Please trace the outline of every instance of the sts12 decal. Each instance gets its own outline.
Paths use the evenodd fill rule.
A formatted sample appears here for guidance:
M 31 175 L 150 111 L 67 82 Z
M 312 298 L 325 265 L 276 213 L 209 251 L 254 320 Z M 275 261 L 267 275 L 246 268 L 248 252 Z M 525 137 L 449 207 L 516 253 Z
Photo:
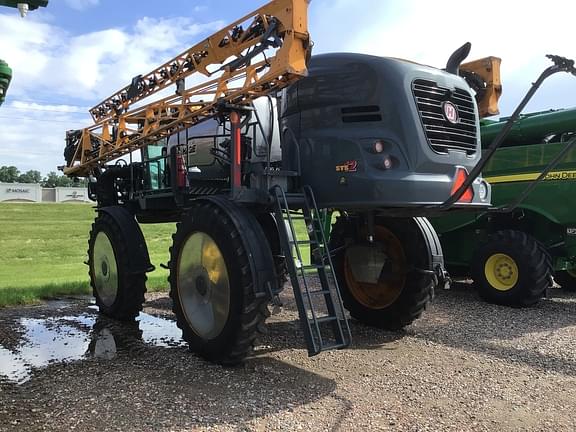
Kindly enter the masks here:
M 338 165 L 336 165 L 336 172 L 341 172 L 339 173 L 347 172 L 349 173 L 356 172 L 358 167 L 358 162 L 355 160 L 349 160 L 342 164 Z

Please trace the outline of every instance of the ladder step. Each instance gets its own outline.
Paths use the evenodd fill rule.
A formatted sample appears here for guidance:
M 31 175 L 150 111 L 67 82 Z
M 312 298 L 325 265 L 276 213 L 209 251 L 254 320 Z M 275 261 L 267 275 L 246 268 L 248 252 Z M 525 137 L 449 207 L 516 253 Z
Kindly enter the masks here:
M 316 320 L 319 324 L 327 322 L 332 322 L 338 320 L 338 317 L 334 316 L 325 316 L 323 317 L 317 318 Z
M 314 240 L 313 241 L 309 240 L 300 240 L 296 241 L 292 240 L 291 239 L 290 244 L 297 245 L 319 245 L 319 242 Z
M 292 216 L 291 215 L 290 220 L 295 221 L 302 221 L 300 220 L 309 221 L 307 222 L 311 221 L 311 219 L 306 217 L 296 216 Z M 288 220 L 288 217 L 286 217 L 285 220 Z
M 322 351 L 326 351 L 331 350 L 340 349 L 348 347 L 348 344 L 342 343 L 332 343 L 334 344 L 330 344 L 322 345 L 321 350 Z
M 328 289 L 323 289 L 325 290 L 318 290 L 310 291 L 309 293 L 310 295 L 323 294 L 329 294 L 332 292 Z
M 324 270 L 331 269 L 331 266 L 327 264 L 325 265 L 304 265 L 300 267 L 303 270 Z

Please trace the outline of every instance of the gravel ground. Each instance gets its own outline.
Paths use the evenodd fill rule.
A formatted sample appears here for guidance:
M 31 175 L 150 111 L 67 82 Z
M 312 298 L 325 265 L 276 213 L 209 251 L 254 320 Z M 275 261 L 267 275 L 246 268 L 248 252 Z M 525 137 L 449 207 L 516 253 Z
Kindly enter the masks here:
M 47 367 L 28 367 L 26 374 L 0 380 L 0 431 L 84 431 L 287 430 L 396 430 L 400 431 L 451 430 L 576 430 L 576 379 L 576 298 L 556 289 L 536 308 L 520 310 L 482 304 L 470 288 L 459 287 L 439 294 L 423 317 L 403 332 L 381 332 L 352 321 L 353 345 L 349 350 L 325 353 L 313 358 L 307 358 L 293 303 L 287 293 L 283 311 L 269 319 L 269 333 L 262 339 L 254 357 L 238 368 L 224 368 L 207 363 L 188 352 L 178 339 L 172 319 L 169 299 L 162 295 L 149 295 L 145 310 L 147 318 L 137 326 L 121 327 L 116 323 L 98 319 L 88 299 L 67 300 L 33 307 L 0 309 L 0 344 L 6 352 L 29 357 L 49 363 Z M 44 348 L 59 352 L 80 343 L 75 361 L 59 362 L 48 351 L 31 355 L 27 350 L 36 336 L 48 339 Z M 71 340 L 52 335 L 51 331 L 64 329 Z M 99 345 L 117 347 L 103 350 L 94 341 L 97 334 L 104 342 Z M 44 323 L 40 330 L 30 331 L 33 324 Z M 0 354 L 0 364 L 8 362 Z

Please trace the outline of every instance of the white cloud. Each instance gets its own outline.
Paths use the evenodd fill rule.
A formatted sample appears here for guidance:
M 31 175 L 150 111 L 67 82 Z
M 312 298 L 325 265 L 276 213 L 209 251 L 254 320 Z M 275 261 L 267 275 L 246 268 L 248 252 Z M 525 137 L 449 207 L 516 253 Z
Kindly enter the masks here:
M 89 117 L 86 110 L 82 112 L 83 107 L 60 105 L 46 105 L 15 100 L 5 104 L 0 109 L 0 165 L 15 165 L 22 171 L 36 169 L 42 171 L 44 175 L 49 171 L 55 171 L 57 166 L 63 164 L 63 154 L 65 134 L 66 130 L 76 129 L 89 124 Z
M 3 106 L 5 110 L 6 109 L 11 109 L 25 111 L 36 111 L 56 113 L 68 113 L 85 114 L 89 111 L 89 107 L 85 107 L 61 104 L 52 105 L 18 100 L 15 100 Z
M 22 170 L 39 169 L 45 174 L 63 163 L 63 154 L 65 131 L 90 125 L 87 105 L 92 106 L 118 89 L 128 84 L 133 76 L 147 72 L 197 42 L 204 32 L 212 33 L 223 25 L 219 21 L 200 25 L 187 18 L 158 19 L 154 18 L 142 18 L 130 29 L 115 28 L 73 36 L 60 27 L 34 19 L 22 20 L 17 17 L 0 14 L 0 40 L 5 41 L 2 45 L 1 56 L 12 67 L 14 74 L 6 102 L 0 109 L 0 165 L 14 164 Z M 68 104 L 57 104 L 52 101 L 64 101 Z
M 76 10 L 82 10 L 86 9 L 90 7 L 96 6 L 99 4 L 99 0 L 65 0 L 66 4 L 70 7 Z
M 198 24 L 187 18 L 172 18 L 168 19 L 142 18 L 130 29 L 110 29 L 73 36 L 62 29 L 53 25 L 32 20 L 24 21 L 11 16 L 0 15 L 0 40 L 9 41 L 6 48 L 2 47 L 2 56 L 14 70 L 14 77 L 9 94 L 30 98 L 31 94 L 42 94 L 94 101 L 102 99 L 130 82 L 135 75 L 145 73 L 197 42 L 201 33 L 215 31 L 222 26 L 221 22 Z

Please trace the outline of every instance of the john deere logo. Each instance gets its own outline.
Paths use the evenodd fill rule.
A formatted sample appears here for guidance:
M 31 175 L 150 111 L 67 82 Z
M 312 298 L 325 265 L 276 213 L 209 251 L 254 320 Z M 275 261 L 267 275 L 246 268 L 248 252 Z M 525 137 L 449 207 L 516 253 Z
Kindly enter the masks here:
M 453 124 L 457 124 L 459 121 L 459 117 L 457 108 L 453 103 L 449 102 L 444 102 L 443 107 L 444 115 L 445 117 L 448 121 L 449 122 Z

